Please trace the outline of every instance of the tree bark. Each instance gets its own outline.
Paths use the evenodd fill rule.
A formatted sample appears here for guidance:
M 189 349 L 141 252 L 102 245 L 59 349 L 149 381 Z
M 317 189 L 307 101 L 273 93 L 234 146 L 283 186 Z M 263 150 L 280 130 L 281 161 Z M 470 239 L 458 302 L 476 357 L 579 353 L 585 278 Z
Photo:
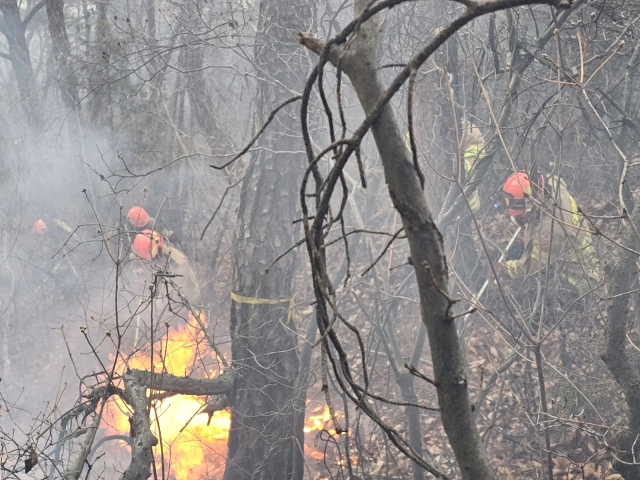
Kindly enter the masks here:
M 64 106 L 74 113 L 71 117 L 73 123 L 75 123 L 75 109 L 79 108 L 75 77 L 71 68 L 71 50 L 67 31 L 64 18 L 64 0 L 46 0 L 46 8 L 51 39 L 54 59 Z
M 602 358 L 623 392 L 629 411 L 628 429 L 617 438 L 619 449 L 623 450 L 622 461 L 633 463 L 633 459 L 638 457 L 640 453 L 640 447 L 635 440 L 640 433 L 640 376 L 628 353 L 626 335 L 629 322 L 633 320 L 633 312 L 629 310 L 630 291 L 637 280 L 638 270 L 636 263 L 638 255 L 626 249 L 621 254 L 611 278 L 610 302 L 607 311 L 607 319 L 605 327 L 605 349 Z M 630 222 L 634 223 L 636 229 L 640 228 L 640 214 L 635 207 L 631 218 L 628 222 L 622 243 L 635 251 L 640 250 L 640 240 Z M 627 480 L 640 480 L 640 465 L 627 465 L 621 462 L 614 462 L 614 468 Z
M 418 174 L 409 155 L 396 121 L 392 106 L 388 103 L 381 109 L 376 121 L 372 125 L 372 131 L 382 162 L 390 196 L 396 209 L 400 213 L 410 248 L 412 262 L 415 268 L 422 311 L 422 319 L 427 328 L 439 403 L 443 424 L 457 459 L 463 479 L 474 480 L 495 479 L 496 475 L 491 467 L 474 420 L 464 371 L 465 363 L 459 342 L 455 322 L 451 315 L 452 303 L 448 295 L 448 270 L 442 237 L 436 226 L 423 192 Z M 341 66 L 350 79 L 366 114 L 370 115 L 385 92 L 377 67 L 376 51 L 379 41 L 380 15 L 376 15 L 362 25 L 351 40 L 349 50 L 333 51 L 330 56 L 333 64 L 341 56 Z M 355 5 L 355 17 L 359 16 L 369 3 L 365 0 L 356 0 Z M 301 41 L 307 45 L 305 37 L 301 35 Z
M 0 0 L 0 13 L 3 15 L 0 19 L 0 32 L 5 36 L 9 49 L 10 60 L 17 80 L 17 84 L 21 99 L 24 103 L 27 116 L 30 120 L 37 120 L 35 80 L 28 46 L 25 35 L 26 31 L 26 23 L 22 20 L 19 6 L 16 0 Z
M 292 477 L 293 449 L 296 442 L 294 428 L 295 382 L 299 366 L 296 329 L 292 318 L 293 276 L 299 261 L 293 253 L 286 256 L 270 268 L 269 264 L 293 242 L 296 230 L 292 222 L 297 216 L 298 189 L 305 164 L 303 145 L 298 132 L 299 123 L 295 105 L 289 105 L 280 112 L 261 138 L 258 152 L 253 156 L 247 177 L 243 182 L 234 245 L 234 273 L 231 315 L 231 328 L 233 364 L 238 374 L 233 394 L 230 399 L 232 416 L 224 480 L 263 479 L 288 479 Z M 308 70 L 305 56 L 295 41 L 295 30 L 307 30 L 312 17 L 309 0 L 262 0 L 260 8 L 260 18 L 255 50 L 255 64 L 259 78 L 257 106 L 257 124 L 262 125 L 271 111 L 302 88 L 302 80 Z
M 211 153 L 213 155 L 220 152 L 220 145 L 221 129 L 216 114 L 216 109 L 207 88 L 207 83 L 203 72 L 204 62 L 204 50 L 200 47 L 195 46 L 183 52 L 183 60 L 184 66 L 188 73 L 186 75 L 186 90 L 193 113 L 201 132 L 205 137 Z
M 225 372 L 218 377 L 211 379 L 203 379 L 188 377 L 182 377 L 176 376 L 166 373 L 153 373 L 142 370 L 132 370 L 131 372 L 144 387 L 171 393 L 199 396 L 210 395 L 229 394 L 233 388 L 234 377 L 233 373 Z
M 142 371 L 132 371 L 126 373 L 124 377 L 125 387 L 125 391 L 128 397 L 128 402 L 131 406 L 134 412 L 131 420 L 132 424 L 132 430 L 133 442 L 131 450 L 131 462 L 123 476 L 123 480 L 145 480 L 151 476 L 151 463 L 154 461 L 152 449 L 158 442 L 157 438 L 151 433 L 146 393 L 147 388 Z

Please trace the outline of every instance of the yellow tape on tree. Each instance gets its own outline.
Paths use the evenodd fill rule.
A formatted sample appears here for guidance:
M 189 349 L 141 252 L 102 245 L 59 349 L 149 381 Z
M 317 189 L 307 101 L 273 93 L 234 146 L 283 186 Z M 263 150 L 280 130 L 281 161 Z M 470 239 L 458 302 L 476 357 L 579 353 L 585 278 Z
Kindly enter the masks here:
M 289 305 L 287 320 L 287 324 L 293 319 L 295 311 L 295 297 L 290 298 L 286 299 L 268 299 L 256 297 L 251 297 L 240 295 L 232 291 L 231 292 L 231 297 L 234 302 L 243 304 L 260 305 L 275 305 L 283 303 L 288 303 Z

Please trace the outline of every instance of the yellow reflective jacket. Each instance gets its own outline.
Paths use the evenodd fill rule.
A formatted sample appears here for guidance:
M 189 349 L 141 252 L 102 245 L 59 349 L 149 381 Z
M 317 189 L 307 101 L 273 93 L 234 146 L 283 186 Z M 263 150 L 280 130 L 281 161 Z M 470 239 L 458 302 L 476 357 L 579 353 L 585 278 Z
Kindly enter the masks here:
M 162 247 L 159 251 L 160 255 L 155 255 L 152 260 L 152 268 L 145 264 L 149 263 L 139 258 L 132 250 L 130 254 L 130 265 L 131 271 L 135 278 L 134 283 L 142 284 L 151 280 L 150 272 L 159 268 L 163 268 L 167 267 L 170 273 L 177 276 L 170 278 L 182 291 L 190 301 L 196 304 L 200 304 L 201 300 L 201 294 L 199 284 L 194 271 L 190 265 L 189 259 L 184 253 L 174 246 L 168 240 L 164 240 Z
M 472 142 L 465 147 L 463 155 L 465 172 L 467 179 L 476 162 L 485 156 L 484 144 L 481 137 L 477 138 L 473 137 L 464 141 L 467 143 Z M 476 189 L 468 198 L 469 204 L 471 209 L 474 213 L 478 211 L 480 207 L 480 202 L 478 190 Z M 409 152 L 412 152 L 409 132 L 405 133 L 405 144 Z
M 527 275 L 541 271 L 550 265 L 583 294 L 599 282 L 597 261 L 591 235 L 588 230 L 589 225 L 578 211 L 578 207 L 565 182 L 556 176 L 546 179 L 545 197 L 542 205 L 534 209 L 524 231 L 525 253 L 520 259 L 508 262 L 507 268 L 510 275 Z

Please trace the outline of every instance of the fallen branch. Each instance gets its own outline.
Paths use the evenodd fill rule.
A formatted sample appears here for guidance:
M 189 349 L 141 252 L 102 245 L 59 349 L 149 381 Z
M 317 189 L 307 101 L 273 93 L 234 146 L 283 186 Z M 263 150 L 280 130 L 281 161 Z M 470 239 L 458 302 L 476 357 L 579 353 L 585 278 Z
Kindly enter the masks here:
M 201 396 L 206 395 L 230 394 L 232 389 L 234 380 L 234 375 L 230 373 L 223 373 L 219 377 L 211 379 L 201 379 L 189 377 L 180 377 L 165 373 L 153 373 L 153 389 L 176 394 Z M 132 370 L 125 375 L 125 383 L 127 376 L 135 376 L 146 389 L 151 387 L 152 376 L 151 372 L 140 370 Z
M 122 478 L 125 480 L 145 480 L 151 476 L 151 464 L 153 460 L 152 447 L 158 444 L 158 440 L 151 432 L 146 398 L 147 382 L 151 375 L 144 371 L 134 370 L 127 372 L 124 376 L 125 390 L 130 400 L 134 412 L 131 420 L 132 440 L 131 462 L 124 474 Z

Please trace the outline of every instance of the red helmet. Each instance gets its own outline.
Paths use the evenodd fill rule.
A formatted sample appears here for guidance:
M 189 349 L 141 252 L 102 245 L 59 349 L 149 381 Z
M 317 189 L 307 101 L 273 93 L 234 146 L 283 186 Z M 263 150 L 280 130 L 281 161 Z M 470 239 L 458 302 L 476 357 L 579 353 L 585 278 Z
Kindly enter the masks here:
M 142 232 L 136 235 L 133 244 L 134 253 L 143 259 L 150 260 L 156 256 L 163 243 L 162 236 L 157 232 L 149 230 L 143 230 Z
M 33 233 L 37 235 L 41 236 L 47 232 L 48 228 L 44 221 L 42 219 L 38 219 L 34 224 L 32 228 L 33 228 Z
M 134 227 L 138 228 L 143 227 L 148 224 L 150 218 L 146 211 L 141 207 L 132 207 L 128 213 L 128 218 Z
M 503 191 L 505 194 L 505 202 L 509 209 L 509 214 L 513 216 L 518 216 L 525 213 L 525 197 L 532 194 L 531 184 L 528 173 L 523 172 L 518 172 L 510 174 L 503 186 Z M 544 177 L 540 174 L 540 180 L 536 186 L 542 191 L 544 188 Z

